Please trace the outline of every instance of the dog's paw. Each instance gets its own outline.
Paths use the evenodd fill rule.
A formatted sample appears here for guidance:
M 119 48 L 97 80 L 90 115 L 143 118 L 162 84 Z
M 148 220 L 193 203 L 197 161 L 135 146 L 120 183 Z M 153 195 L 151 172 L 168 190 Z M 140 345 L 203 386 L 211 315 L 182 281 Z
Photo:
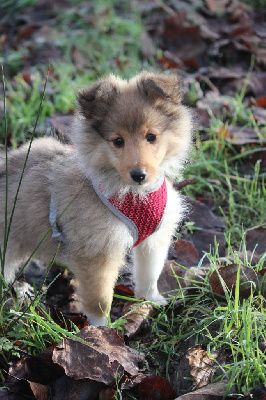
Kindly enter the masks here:
M 152 292 L 150 291 L 146 292 L 140 291 L 142 292 L 135 290 L 135 294 L 136 298 L 145 297 L 150 301 L 151 301 L 161 306 L 167 305 L 167 300 L 160 294 L 158 290 Z
M 108 322 L 108 319 L 104 316 L 97 316 L 85 311 L 83 311 L 83 314 L 86 315 L 87 319 L 89 324 L 97 327 L 100 326 L 107 326 Z
M 31 285 L 24 281 L 17 281 L 19 282 L 15 282 L 14 287 L 15 291 L 17 294 L 18 298 L 25 300 L 25 299 L 32 300 L 35 298 L 34 291 L 33 287 Z
M 164 306 L 168 303 L 166 299 L 158 292 L 155 296 L 150 296 L 148 295 L 147 299 L 155 303 L 160 306 Z

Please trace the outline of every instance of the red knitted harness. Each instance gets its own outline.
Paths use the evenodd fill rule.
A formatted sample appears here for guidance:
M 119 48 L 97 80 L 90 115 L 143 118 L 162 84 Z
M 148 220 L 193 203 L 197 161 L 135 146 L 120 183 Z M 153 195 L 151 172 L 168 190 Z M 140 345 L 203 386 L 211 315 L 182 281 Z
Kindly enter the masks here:
M 149 193 L 144 197 L 137 194 L 128 193 L 125 198 L 122 199 L 115 195 L 105 199 L 113 206 L 109 206 L 104 200 L 104 202 L 112 212 L 128 225 L 134 226 L 137 231 L 137 239 L 132 247 L 134 247 L 140 243 L 158 229 L 164 213 L 167 201 L 167 191 L 165 178 L 163 183 L 157 191 Z M 127 223 L 129 219 L 132 222 Z M 97 190 L 97 194 L 99 195 L 99 191 Z M 99 197 L 103 200 L 102 196 Z

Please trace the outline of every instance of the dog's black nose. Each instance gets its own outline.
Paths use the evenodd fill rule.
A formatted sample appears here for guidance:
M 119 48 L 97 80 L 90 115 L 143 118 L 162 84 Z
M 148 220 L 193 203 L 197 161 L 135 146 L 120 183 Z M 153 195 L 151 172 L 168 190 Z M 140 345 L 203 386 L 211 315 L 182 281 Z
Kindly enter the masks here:
M 131 178 L 136 182 L 140 184 L 144 181 L 146 177 L 146 173 L 145 170 L 138 169 L 140 170 L 132 170 L 130 173 Z

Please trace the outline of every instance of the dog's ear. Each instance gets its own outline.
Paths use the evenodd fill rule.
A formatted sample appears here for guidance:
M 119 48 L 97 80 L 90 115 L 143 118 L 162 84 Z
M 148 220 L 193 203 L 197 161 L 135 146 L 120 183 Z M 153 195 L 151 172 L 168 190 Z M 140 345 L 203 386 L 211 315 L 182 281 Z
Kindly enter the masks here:
M 96 119 L 103 116 L 120 92 L 119 87 L 119 79 L 112 75 L 108 76 L 110 77 L 104 78 L 85 88 L 80 90 L 77 94 L 77 108 L 80 113 L 88 119 Z
M 139 78 L 137 84 L 139 90 L 144 96 L 153 101 L 162 100 L 160 101 L 170 100 L 178 104 L 182 101 L 182 92 L 181 87 L 180 80 L 178 76 L 173 74 L 169 75 L 159 74 L 147 72 L 144 72 L 139 75 Z

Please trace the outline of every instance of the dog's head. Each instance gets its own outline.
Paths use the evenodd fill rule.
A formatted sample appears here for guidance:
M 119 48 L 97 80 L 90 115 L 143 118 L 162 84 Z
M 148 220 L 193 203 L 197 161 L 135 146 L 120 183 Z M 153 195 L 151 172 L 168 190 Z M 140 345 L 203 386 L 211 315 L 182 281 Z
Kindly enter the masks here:
M 180 167 L 187 156 L 191 140 L 191 120 L 189 112 L 181 103 L 181 94 L 179 78 L 175 75 L 168 75 L 143 72 L 130 80 L 126 81 L 111 75 L 78 92 L 77 101 L 76 134 L 73 140 L 79 152 L 83 169 L 93 179 L 93 174 L 99 174 L 100 171 L 115 170 L 126 185 L 133 187 L 138 185 L 147 186 L 157 179 L 159 174 L 167 172 L 173 167 Z

